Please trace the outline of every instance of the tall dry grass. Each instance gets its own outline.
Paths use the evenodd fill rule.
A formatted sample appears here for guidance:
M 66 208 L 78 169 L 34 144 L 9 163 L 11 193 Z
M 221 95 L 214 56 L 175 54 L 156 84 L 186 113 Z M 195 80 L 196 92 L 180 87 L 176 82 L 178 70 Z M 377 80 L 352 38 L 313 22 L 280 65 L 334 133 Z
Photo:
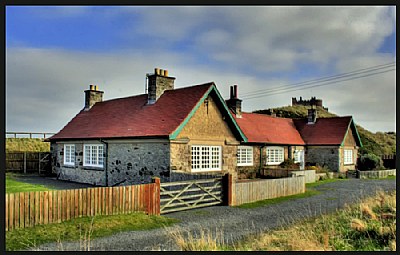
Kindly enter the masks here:
M 200 235 L 195 235 L 188 231 L 180 231 L 170 232 L 173 238 L 180 249 L 184 251 L 218 251 L 223 250 L 246 251 L 355 251 L 359 250 L 368 251 L 380 250 L 381 251 L 396 251 L 396 192 L 390 193 L 386 193 L 379 191 L 376 195 L 365 199 L 356 204 L 349 205 L 333 214 L 323 215 L 314 219 L 298 223 L 289 227 L 285 227 L 281 229 L 264 233 L 249 237 L 245 240 L 228 246 L 223 241 L 223 229 L 213 232 L 204 229 L 200 229 Z

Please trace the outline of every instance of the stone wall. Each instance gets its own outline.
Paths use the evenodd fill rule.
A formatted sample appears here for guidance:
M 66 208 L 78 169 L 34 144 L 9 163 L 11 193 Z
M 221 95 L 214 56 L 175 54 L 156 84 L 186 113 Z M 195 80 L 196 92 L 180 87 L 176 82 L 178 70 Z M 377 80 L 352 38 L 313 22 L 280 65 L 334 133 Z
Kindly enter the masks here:
M 126 140 L 108 141 L 108 153 L 104 150 L 104 162 L 107 162 L 107 174 L 104 168 L 91 167 L 83 166 L 83 143 L 98 144 L 102 144 L 98 141 L 83 141 L 69 142 L 69 144 L 75 144 L 75 166 L 66 166 L 63 164 L 64 144 L 60 142 L 51 144 L 52 160 L 52 168 L 58 179 L 101 186 L 128 185 L 146 183 L 150 183 L 152 176 L 160 177 L 161 181 L 169 181 L 170 172 L 169 163 L 169 140 L 164 141 L 147 139 L 148 140 Z
M 215 97 L 210 94 L 206 100 L 201 104 L 195 113 L 181 131 L 177 138 L 170 143 L 171 160 L 170 164 L 172 174 L 177 173 L 177 176 L 188 176 L 186 175 L 181 175 L 178 173 L 190 173 L 194 175 L 198 174 L 200 175 L 205 173 L 213 175 L 223 174 L 229 172 L 235 175 L 237 146 L 239 143 L 229 127 L 215 102 Z M 194 173 L 191 169 L 191 146 L 195 145 L 216 146 L 221 146 L 222 158 L 222 166 L 220 171 L 216 171 L 198 172 Z
M 344 146 L 340 148 L 340 172 L 344 172 L 350 170 L 355 170 L 356 168 L 357 159 L 358 155 L 358 148 L 351 128 L 349 128 L 344 141 Z M 344 164 L 344 150 L 353 150 L 353 164 Z
M 255 178 L 261 173 L 262 175 L 264 169 L 276 169 L 280 168 L 279 165 L 266 165 L 266 147 L 259 145 L 253 145 L 253 166 L 237 166 L 237 170 L 238 178 L 241 179 Z M 284 147 L 284 158 L 285 160 L 289 158 L 294 159 L 294 151 L 304 149 L 304 146 L 289 146 L 271 145 L 267 146 L 273 146 Z M 260 156 L 260 148 L 262 147 L 261 152 Z M 261 163 L 261 169 L 260 171 L 260 161 Z M 260 159 L 261 156 L 261 161 Z
M 236 168 L 238 179 L 250 179 L 258 177 L 260 170 L 260 147 L 262 146 L 253 145 L 253 165 L 251 166 L 237 166 Z M 261 164 L 264 164 L 265 160 L 265 152 L 263 149 L 264 153 L 261 156 L 263 155 Z M 249 146 L 251 145 L 247 145 L 245 146 Z
M 78 141 L 76 142 L 70 142 L 66 143 L 56 142 L 58 143 L 52 142 L 51 145 L 51 158 L 52 172 L 56 174 L 58 179 L 63 180 L 89 184 L 101 186 L 105 186 L 105 173 L 104 168 L 100 168 L 86 167 L 83 166 L 83 141 Z M 75 144 L 75 166 L 68 166 L 64 165 L 64 144 Z M 85 143 L 96 144 L 101 144 L 97 141 L 88 141 Z
M 107 161 L 108 169 L 108 186 L 119 185 L 126 185 L 147 183 L 151 183 L 151 177 L 160 177 L 161 182 L 169 181 L 170 173 L 170 160 L 169 162 L 170 149 L 169 140 L 161 141 L 152 141 L 149 138 L 147 141 L 125 142 L 118 142 L 112 143 L 110 140 L 108 147 L 109 152 Z
M 331 171 L 338 172 L 340 167 L 339 162 L 339 147 L 337 146 L 308 146 L 306 152 L 305 157 L 306 163 L 313 165 L 316 164 L 328 167 Z

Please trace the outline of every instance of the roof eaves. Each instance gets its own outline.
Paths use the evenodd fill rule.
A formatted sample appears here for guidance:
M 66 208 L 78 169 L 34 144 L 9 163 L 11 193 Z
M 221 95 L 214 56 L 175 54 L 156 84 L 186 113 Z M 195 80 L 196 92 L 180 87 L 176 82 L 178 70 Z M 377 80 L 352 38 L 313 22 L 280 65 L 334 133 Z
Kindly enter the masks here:
M 189 121 L 192 117 L 208 95 L 212 89 L 212 86 L 210 86 L 210 88 L 204 93 L 202 97 L 191 111 L 181 123 L 169 136 L 169 137 L 171 140 L 176 139 L 176 138 Z
M 212 87 L 216 93 L 218 97 L 222 103 L 223 106 L 229 117 L 238 131 L 243 141 L 243 142 L 247 142 L 248 140 L 246 136 L 245 136 L 243 132 L 240 128 L 234 117 L 232 116 L 231 112 L 228 108 L 225 102 L 225 101 L 220 94 L 216 88 L 215 84 L 213 84 Z
M 360 147 L 363 147 L 362 142 L 357 129 L 355 124 L 353 118 L 351 117 L 346 133 L 342 142 L 340 145 L 343 146 L 349 130 L 351 127 L 352 125 L 353 127 L 356 132 L 356 134 Z

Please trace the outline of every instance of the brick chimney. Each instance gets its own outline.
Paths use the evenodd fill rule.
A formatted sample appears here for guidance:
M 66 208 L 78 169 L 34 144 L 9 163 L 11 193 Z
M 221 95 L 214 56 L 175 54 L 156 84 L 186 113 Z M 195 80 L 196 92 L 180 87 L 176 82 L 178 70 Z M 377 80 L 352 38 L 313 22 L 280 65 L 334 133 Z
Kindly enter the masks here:
M 315 124 L 317 117 L 317 113 L 316 109 L 312 108 L 310 109 L 308 109 L 308 118 L 307 116 L 308 123 L 306 124 Z
M 154 74 L 147 74 L 148 82 L 147 86 L 148 100 L 148 104 L 154 104 L 161 96 L 166 90 L 173 90 L 174 88 L 174 83 L 175 77 L 169 77 L 168 74 L 168 70 L 158 69 L 160 68 L 155 68 L 155 70 Z
M 233 85 L 235 86 L 230 86 L 230 98 L 227 100 L 226 101 L 228 108 L 234 112 L 237 118 L 241 118 L 241 113 L 242 113 L 241 109 L 241 105 L 242 99 L 241 101 L 238 97 L 237 89 L 237 85 Z
M 92 106 L 98 102 L 102 102 L 103 98 L 103 91 L 99 91 L 97 85 L 90 85 L 89 90 L 85 90 L 85 104 L 84 109 L 85 111 L 89 110 Z

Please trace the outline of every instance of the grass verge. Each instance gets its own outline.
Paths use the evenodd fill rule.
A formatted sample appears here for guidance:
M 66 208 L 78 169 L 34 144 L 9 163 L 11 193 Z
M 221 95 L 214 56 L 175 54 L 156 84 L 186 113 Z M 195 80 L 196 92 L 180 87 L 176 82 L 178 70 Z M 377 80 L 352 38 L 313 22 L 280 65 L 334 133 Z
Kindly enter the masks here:
M 289 251 L 396 251 L 396 192 L 386 193 L 379 191 L 376 195 L 347 206 L 343 209 L 331 214 L 324 215 L 289 226 L 283 228 L 256 235 L 248 236 L 245 240 L 238 242 L 233 245 L 226 245 L 223 240 L 223 229 L 219 229 L 214 232 L 207 230 L 201 229 L 199 235 L 180 231 L 170 232 L 170 234 L 182 251 Z
M 49 186 L 39 185 L 35 184 L 31 184 L 15 180 L 11 174 L 6 174 L 6 193 L 28 192 L 35 191 L 43 191 L 52 190 L 53 188 Z
M 18 229 L 6 232 L 6 251 L 24 250 L 30 248 L 34 248 L 41 244 L 51 242 L 56 242 L 60 244 L 58 249 L 62 250 L 62 241 L 74 241 L 79 240 L 81 245 L 81 250 L 90 250 L 90 240 L 97 238 L 111 235 L 122 231 L 145 230 L 163 227 L 179 222 L 179 220 L 162 216 L 148 215 L 144 213 L 138 212 L 130 214 L 88 217 L 84 217 L 64 222 L 37 226 L 29 228 Z

